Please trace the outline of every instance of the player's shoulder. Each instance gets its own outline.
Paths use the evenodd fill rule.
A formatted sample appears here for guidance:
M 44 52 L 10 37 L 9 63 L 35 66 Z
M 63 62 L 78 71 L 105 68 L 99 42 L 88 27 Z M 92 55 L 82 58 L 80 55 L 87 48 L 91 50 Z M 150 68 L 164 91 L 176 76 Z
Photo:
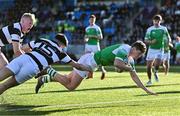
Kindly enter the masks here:
M 90 26 L 87 27 L 92 28 L 100 29 L 100 28 L 97 24 L 93 24 L 93 26 L 88 25 Z
M 13 22 L 12 27 L 16 29 L 21 30 L 21 26 L 19 22 L 15 22 L 17 23 L 14 23 Z
M 151 30 L 155 29 L 155 26 L 150 26 L 150 28 L 149 26 L 147 30 Z
M 180 42 L 176 42 L 175 45 L 178 46 L 180 45 Z
M 127 44 L 120 44 L 118 48 L 120 51 L 123 50 L 127 52 L 129 52 L 129 51 L 131 48 L 131 46 Z
M 131 48 L 131 46 L 127 44 L 120 44 L 120 48 Z
M 13 25 L 18 26 L 20 26 L 20 23 L 19 22 L 15 22 L 14 24 L 13 22 Z
M 48 39 L 41 37 L 42 38 L 35 40 L 39 42 L 45 41 L 48 41 Z
M 86 29 L 91 27 L 90 26 L 90 25 L 86 27 Z
M 147 28 L 147 32 L 150 32 L 156 28 L 153 26 L 151 26 Z
M 101 29 L 100 26 L 99 26 L 96 24 L 94 24 L 94 27 L 98 29 Z
M 160 25 L 160 28 L 164 30 L 167 30 L 167 27 L 162 25 Z
M 86 27 L 85 30 L 89 30 L 87 29 L 92 28 L 90 25 Z
M 48 45 L 52 47 L 53 48 L 55 48 L 59 50 L 59 51 L 63 51 L 61 47 L 59 47 L 58 43 L 56 41 L 47 39 L 45 38 L 41 38 L 37 40 L 36 39 L 34 43 L 36 44 L 43 43 Z

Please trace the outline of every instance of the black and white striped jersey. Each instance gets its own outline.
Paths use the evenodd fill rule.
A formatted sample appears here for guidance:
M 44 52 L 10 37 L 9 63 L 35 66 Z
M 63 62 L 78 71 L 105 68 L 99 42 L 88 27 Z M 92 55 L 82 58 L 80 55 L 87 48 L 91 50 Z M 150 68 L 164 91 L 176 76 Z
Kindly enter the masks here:
M 29 47 L 32 48 L 32 52 L 29 53 L 25 53 L 28 55 L 35 61 L 39 68 L 41 70 L 47 67 L 47 66 L 57 62 L 61 61 L 65 63 L 68 63 L 72 61 L 72 60 L 67 54 L 62 51 L 62 47 L 61 49 L 55 41 L 53 41 L 45 39 L 39 39 L 41 40 L 32 41 L 29 43 Z
M 12 41 L 21 42 L 22 41 L 21 38 L 22 38 L 24 34 L 23 34 L 21 25 L 18 21 L 18 23 L 13 23 L 12 25 L 6 26 L 1 29 L 0 30 L 0 46 L 4 46 L 4 45 L 12 43 Z

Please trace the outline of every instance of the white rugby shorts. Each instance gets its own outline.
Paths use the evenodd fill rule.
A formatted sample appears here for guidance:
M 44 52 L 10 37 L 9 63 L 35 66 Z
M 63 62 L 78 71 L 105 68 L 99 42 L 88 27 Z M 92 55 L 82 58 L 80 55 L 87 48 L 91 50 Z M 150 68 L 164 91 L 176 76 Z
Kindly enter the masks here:
M 152 60 L 157 59 L 163 60 L 163 57 L 164 51 L 160 49 L 153 49 L 149 48 L 148 51 L 146 59 L 148 61 Z
M 78 63 L 83 64 L 83 65 L 91 67 L 92 70 L 95 71 L 98 69 L 98 65 L 96 63 L 94 59 L 94 53 L 86 53 L 85 55 L 81 56 L 79 60 L 78 59 Z M 78 74 L 83 78 L 86 78 L 89 72 L 87 71 L 82 71 L 75 68 L 74 67 L 74 71 Z
M 29 56 L 25 54 L 22 55 L 12 60 L 6 67 L 12 71 L 14 73 L 16 81 L 20 84 L 25 82 L 26 81 L 30 79 L 34 76 L 39 73 L 39 69 L 37 65 L 33 59 Z
M 100 47 L 99 44 L 95 45 L 90 45 L 86 44 L 85 47 L 85 53 L 91 52 L 96 53 L 94 52 L 100 51 Z
M 163 55 L 163 60 L 167 61 L 170 60 L 170 52 L 165 52 Z

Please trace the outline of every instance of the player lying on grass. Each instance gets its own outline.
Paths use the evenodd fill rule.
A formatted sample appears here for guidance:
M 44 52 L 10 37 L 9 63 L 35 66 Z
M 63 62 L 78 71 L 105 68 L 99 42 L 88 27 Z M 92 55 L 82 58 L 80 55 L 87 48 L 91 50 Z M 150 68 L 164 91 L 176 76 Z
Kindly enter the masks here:
M 88 53 L 84 55 L 80 58 L 78 62 L 87 66 L 90 66 L 93 70 L 94 72 L 100 65 L 105 66 L 107 66 L 114 65 L 117 69 L 119 72 L 126 71 L 130 72 L 131 77 L 133 81 L 137 84 L 137 86 L 141 88 L 145 91 L 150 94 L 155 94 L 146 88 L 142 83 L 138 77 L 135 70 L 134 63 L 134 59 L 136 60 L 144 54 L 146 50 L 146 48 L 145 44 L 141 41 L 136 41 L 138 42 L 133 43 L 132 47 L 126 44 L 119 44 L 110 46 L 95 53 Z M 40 76 L 38 79 L 38 81 L 36 87 L 36 92 L 37 94 L 39 90 L 43 84 L 51 81 L 55 81 L 60 83 L 65 86 L 68 90 L 73 90 L 79 86 L 83 79 L 87 77 L 88 73 L 87 71 L 81 71 L 77 69 L 74 68 L 74 69 L 70 74 L 66 76 L 56 72 L 53 68 L 49 67 L 46 71 L 49 75 L 50 76 Z
M 7 79 L 6 81 L 0 84 L 0 94 L 1 94 L 5 91 L 10 88 L 18 85 L 21 84 L 30 79 L 44 69 L 53 63 L 61 61 L 69 64 L 74 67 L 75 67 L 80 70 L 92 71 L 91 70 L 91 68 L 86 67 L 81 64 L 77 63 L 70 58 L 67 54 L 62 51 L 63 48 L 68 45 L 68 41 L 65 35 L 61 34 L 57 34 L 55 37 L 55 39 L 51 41 L 51 40 L 42 39 L 34 41 L 31 42 L 23 47 L 23 49 L 28 49 L 32 48 L 32 52 L 31 52 L 21 55 L 13 60 L 6 66 L 1 69 L 3 70 L 0 70 L 0 81 Z

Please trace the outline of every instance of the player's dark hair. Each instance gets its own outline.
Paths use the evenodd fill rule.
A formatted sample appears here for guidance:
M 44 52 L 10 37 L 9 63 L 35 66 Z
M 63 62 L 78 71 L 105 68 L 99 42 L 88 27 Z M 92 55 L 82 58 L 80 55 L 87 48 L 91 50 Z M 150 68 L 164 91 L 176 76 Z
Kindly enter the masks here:
M 59 42 L 63 44 L 67 47 L 68 45 L 68 41 L 67 37 L 63 34 L 62 33 L 58 33 L 55 37 L 55 39 Z
M 137 41 L 131 45 L 133 46 L 131 47 L 134 47 L 139 50 L 143 53 L 147 52 L 146 51 L 146 45 L 141 41 Z
M 157 20 L 161 21 L 162 20 L 162 16 L 158 14 L 159 15 L 155 15 L 153 18 L 153 20 Z
M 90 18 L 95 18 L 96 20 L 96 16 L 94 15 L 90 15 Z

